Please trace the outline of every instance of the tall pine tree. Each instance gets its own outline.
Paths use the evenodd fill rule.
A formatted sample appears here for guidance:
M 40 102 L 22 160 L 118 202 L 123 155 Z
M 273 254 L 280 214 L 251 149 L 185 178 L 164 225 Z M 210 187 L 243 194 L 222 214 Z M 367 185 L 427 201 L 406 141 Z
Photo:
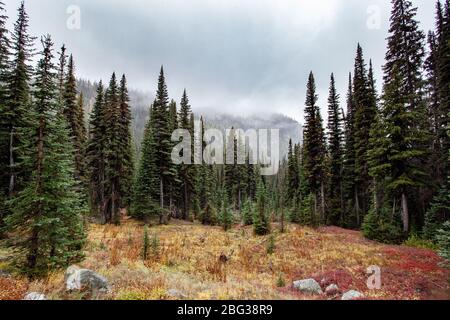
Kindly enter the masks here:
M 30 125 L 23 137 L 27 144 L 27 152 L 22 155 L 21 160 L 32 172 L 30 181 L 22 191 L 11 201 L 13 212 L 6 220 L 8 229 L 21 236 L 17 243 L 22 250 L 18 251 L 17 261 L 21 266 L 22 270 L 32 277 L 43 274 L 55 267 L 67 265 L 80 256 L 84 238 L 82 214 L 84 207 L 80 200 L 73 177 L 73 150 L 68 140 L 67 124 L 59 112 L 57 87 L 55 67 L 52 62 L 53 57 L 51 40 L 49 36 L 43 39 L 43 52 L 37 68 L 33 94 L 34 98 L 33 109 L 29 114 Z

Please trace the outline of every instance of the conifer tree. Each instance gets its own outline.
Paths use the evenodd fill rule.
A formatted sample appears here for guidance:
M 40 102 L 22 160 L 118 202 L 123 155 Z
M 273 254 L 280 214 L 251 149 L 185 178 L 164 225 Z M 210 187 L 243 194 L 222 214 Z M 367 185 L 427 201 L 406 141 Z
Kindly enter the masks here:
M 368 211 L 370 196 L 370 181 L 367 155 L 369 143 L 371 125 L 373 124 L 377 111 L 375 102 L 373 98 L 372 90 L 369 81 L 365 63 L 361 46 L 358 43 L 355 65 L 353 85 L 353 96 L 355 107 L 354 120 L 355 138 L 355 170 L 356 176 L 355 183 L 356 187 L 355 198 L 356 222 L 357 226 L 360 226 L 364 214 Z
M 28 125 L 27 121 L 28 117 L 27 112 L 31 103 L 29 83 L 31 79 L 32 68 L 29 64 L 34 52 L 32 48 L 35 38 L 28 34 L 29 18 L 26 12 L 24 2 L 22 2 L 18 10 L 18 18 L 14 25 L 14 30 L 12 34 L 11 43 L 12 47 L 11 56 L 12 61 L 7 83 L 8 94 L 6 111 L 4 117 L 6 123 L 8 140 L 8 187 L 9 195 L 12 195 L 21 189 L 28 178 L 28 168 L 21 167 L 18 162 L 22 151 L 24 151 L 23 144 L 21 140 L 22 132 Z
M 141 153 L 140 157 L 133 189 L 133 199 L 131 207 L 131 213 L 133 217 L 148 221 L 148 219 L 158 215 L 160 211 L 158 194 L 159 186 L 159 178 L 157 170 L 156 151 L 154 137 L 153 114 L 154 106 L 152 105 L 150 113 L 150 118 L 146 125 L 144 133 L 144 138 L 142 144 Z
M 6 16 L 3 2 L 0 2 L 0 114 L 5 115 L 8 109 L 7 102 L 8 95 L 7 84 L 10 68 L 9 70 L 9 49 L 10 45 L 8 35 L 8 31 L 6 28 L 7 16 Z M 3 217 L 7 214 L 6 203 L 5 203 L 9 189 L 9 143 L 8 124 L 5 117 L 1 116 L 0 119 L 0 230 L 3 228 Z M 0 232 L 0 239 L 2 232 Z
M 252 201 L 249 199 L 247 199 L 244 203 L 242 211 L 242 221 L 245 226 L 252 225 L 253 223 L 253 208 Z
M 26 131 L 27 152 L 21 157 L 21 161 L 32 170 L 31 179 L 24 189 L 11 201 L 13 212 L 6 220 L 8 229 L 21 236 L 18 243 L 22 249 L 17 257 L 23 271 L 31 277 L 43 274 L 55 267 L 64 266 L 79 258 L 84 241 L 84 237 L 82 213 L 85 209 L 73 178 L 73 151 L 68 139 L 67 124 L 58 111 L 58 98 L 55 66 L 53 64 L 52 42 L 48 35 L 43 40 L 43 51 L 37 67 L 33 94 L 34 98 L 30 121 L 30 125 Z
M 64 108 L 63 110 L 69 125 L 70 135 L 75 151 L 75 178 L 84 185 L 86 173 L 85 152 L 86 132 L 84 120 L 84 112 L 82 106 L 82 99 L 80 104 L 80 100 L 77 101 L 77 91 L 76 84 L 74 60 L 72 55 L 70 55 L 68 62 L 64 86 Z
M 418 29 L 418 23 L 415 19 L 417 8 L 413 7 L 411 1 L 405 0 L 392 0 L 393 6 L 388 41 L 388 50 L 386 56 L 386 63 L 383 68 L 384 72 L 383 106 L 382 111 L 390 143 L 388 158 L 391 169 L 389 174 L 390 180 L 387 186 L 391 193 L 391 203 L 393 208 L 400 208 L 404 233 L 409 232 L 411 217 L 416 221 L 424 214 L 417 203 L 411 211 L 410 208 L 416 197 L 411 197 L 425 181 L 425 173 L 423 167 L 428 139 L 427 132 L 428 126 L 425 118 L 426 114 L 423 98 L 423 85 L 422 72 L 424 53 L 424 33 Z
M 344 155 L 343 178 L 343 187 L 345 204 L 344 213 L 344 226 L 349 227 L 356 227 L 356 205 L 355 197 L 356 199 L 355 168 L 355 128 L 354 124 L 355 114 L 355 106 L 353 92 L 353 87 L 352 76 L 350 72 L 349 76 L 349 80 L 347 96 L 347 110 L 345 120 L 345 150 Z
M 309 187 L 314 199 L 314 215 L 319 219 L 316 219 L 323 222 L 325 218 L 325 197 L 324 193 L 325 183 L 325 172 L 324 168 L 326 148 L 325 147 L 325 140 L 321 114 L 320 113 L 320 109 L 317 105 L 318 96 L 316 94 L 316 87 L 313 73 L 311 71 L 307 86 L 307 95 L 305 105 L 304 150 L 304 159 L 303 159 L 306 178 L 307 178 Z M 320 217 L 318 208 L 320 205 Z
M 342 127 L 342 119 L 339 104 L 339 96 L 336 91 L 335 84 L 334 73 L 331 77 L 328 102 L 328 134 L 330 166 L 330 172 L 328 190 L 329 214 L 327 218 L 329 224 L 338 225 L 343 223 L 343 212 L 344 208 L 343 199 L 342 181 L 343 159 L 342 140 L 343 136 Z
M 194 168 L 192 164 L 182 164 L 179 170 L 179 174 L 181 182 L 182 202 L 182 218 L 186 220 L 189 216 L 189 211 L 193 203 L 195 190 L 194 172 Z M 179 120 L 179 128 L 182 129 L 188 130 L 191 135 L 191 138 L 194 139 L 193 134 L 194 129 L 191 122 L 191 114 L 192 116 L 191 106 L 189 105 L 189 101 L 186 90 L 184 90 L 180 105 Z M 191 150 L 191 163 L 193 159 L 192 149 Z M 192 139 L 192 144 L 194 141 Z
M 161 67 L 158 83 L 158 88 L 154 105 L 153 118 L 153 131 L 156 154 L 156 165 L 158 170 L 159 186 L 159 190 L 158 194 L 160 198 L 160 222 L 165 224 L 167 216 L 165 209 L 166 199 L 171 199 L 170 188 L 176 173 L 171 163 L 171 154 L 172 148 L 171 135 L 169 121 L 169 101 L 167 87 L 166 85 L 163 67 Z
M 258 185 L 256 199 L 257 197 L 257 202 L 253 217 L 253 227 L 255 235 L 261 236 L 266 235 L 270 233 L 270 227 L 269 222 L 267 216 L 267 208 L 266 189 L 262 178 L 260 178 Z
M 119 117 L 119 149 L 118 151 L 121 157 L 120 162 L 120 189 L 122 205 L 124 207 L 129 207 L 131 199 L 131 192 L 133 183 L 134 161 L 132 142 L 131 127 L 132 118 L 131 113 L 131 109 L 129 103 L 129 98 L 127 86 L 126 76 L 123 75 L 120 82 L 119 93 L 120 116 Z
M 228 231 L 232 226 L 233 220 L 233 216 L 229 206 L 228 196 L 226 191 L 223 191 L 222 200 L 222 204 L 219 219 L 220 217 L 220 221 L 221 225 L 225 231 Z
M 294 151 L 294 147 L 292 143 L 292 139 L 290 139 L 288 149 L 288 164 L 286 181 L 287 183 L 286 198 L 290 201 L 295 198 L 297 198 L 300 184 L 299 177 L 300 179 L 299 170 L 299 166 L 298 162 L 299 160 L 296 155 Z
M 107 139 L 105 154 L 105 204 L 103 209 L 104 222 L 111 223 L 120 224 L 120 210 L 122 201 L 121 196 L 121 189 L 120 180 L 121 176 L 120 172 L 122 164 L 121 159 L 120 138 L 120 102 L 119 89 L 115 73 L 113 73 L 107 90 L 105 94 L 105 132 Z
M 103 209 L 105 202 L 106 156 L 107 137 L 106 136 L 106 115 L 104 95 L 104 88 L 101 80 L 97 87 L 96 98 L 90 118 L 89 127 L 89 138 L 87 146 L 87 166 L 89 169 L 89 179 L 90 201 L 92 210 L 94 214 L 103 214 Z

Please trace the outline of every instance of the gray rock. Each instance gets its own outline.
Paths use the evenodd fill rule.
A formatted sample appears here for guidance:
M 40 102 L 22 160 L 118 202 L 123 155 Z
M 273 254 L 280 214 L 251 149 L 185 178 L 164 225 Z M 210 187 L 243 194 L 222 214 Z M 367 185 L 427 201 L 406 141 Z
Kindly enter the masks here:
M 339 287 L 335 284 L 330 284 L 325 290 L 326 295 L 331 296 L 333 296 L 339 293 Z
M 316 280 L 312 279 L 303 279 L 305 280 L 301 280 L 293 282 L 293 287 L 302 293 L 307 294 L 315 295 L 319 295 L 323 294 L 323 292 L 319 284 Z
M 365 298 L 363 294 L 359 292 L 354 290 L 347 291 L 349 292 L 344 293 L 341 299 L 342 300 L 352 300 Z
M 107 279 L 100 275 L 88 269 L 81 269 L 76 266 L 70 266 L 66 271 L 65 275 L 66 289 L 69 291 L 75 291 L 88 290 L 94 293 L 100 292 L 101 293 L 107 293 L 110 289 Z
M 35 292 L 31 292 L 31 293 L 26 294 L 23 300 L 47 300 L 44 294 L 39 293 Z
M 10 278 L 11 276 L 12 275 L 8 272 L 4 270 L 0 270 L 0 277 L 6 278 Z
M 175 289 L 170 289 L 167 291 L 167 295 L 173 298 L 180 299 L 185 299 L 187 297 L 184 293 L 179 290 Z

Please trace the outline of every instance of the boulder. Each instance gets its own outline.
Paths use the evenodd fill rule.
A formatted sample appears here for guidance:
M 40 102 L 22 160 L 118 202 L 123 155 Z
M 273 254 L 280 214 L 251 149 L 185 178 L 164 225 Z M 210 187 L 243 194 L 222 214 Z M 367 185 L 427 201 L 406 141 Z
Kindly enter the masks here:
M 302 293 L 306 294 L 315 295 L 319 295 L 323 294 L 321 287 L 317 281 L 313 279 L 303 279 L 305 280 L 294 281 L 293 283 L 293 287 Z
M 341 299 L 342 300 L 353 300 L 365 298 L 363 294 L 359 292 L 354 290 L 347 291 L 349 292 L 344 293 Z
M 339 293 L 339 287 L 335 284 L 330 284 L 325 290 L 325 294 L 328 296 L 333 296 Z
M 167 295 L 170 297 L 177 299 L 184 299 L 188 297 L 181 291 L 176 289 L 170 289 L 167 291 Z
M 110 289 L 108 282 L 104 277 L 88 269 L 82 269 L 76 266 L 70 266 L 66 271 L 65 275 L 66 289 L 69 291 L 81 291 L 88 290 L 93 293 L 107 293 Z
M 44 294 L 39 293 L 35 292 L 31 292 L 27 294 L 26 294 L 23 300 L 47 300 Z

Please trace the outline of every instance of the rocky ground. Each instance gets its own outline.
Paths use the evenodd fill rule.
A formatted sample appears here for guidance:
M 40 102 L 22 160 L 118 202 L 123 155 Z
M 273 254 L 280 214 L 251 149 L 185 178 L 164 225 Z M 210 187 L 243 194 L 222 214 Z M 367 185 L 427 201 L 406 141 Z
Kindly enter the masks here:
M 148 258 L 144 261 L 142 256 L 144 225 L 131 220 L 124 220 L 121 226 L 109 226 L 91 225 L 85 260 L 77 267 L 56 272 L 43 279 L 30 282 L 19 276 L 15 276 L 9 265 L 8 250 L 0 248 L 0 299 L 22 299 L 28 294 L 27 299 L 120 299 L 135 300 L 158 299 L 379 299 L 450 299 L 449 271 L 440 267 L 441 260 L 434 251 L 403 246 L 388 246 L 365 240 L 359 232 L 330 227 L 315 230 L 289 224 L 287 233 L 264 237 L 253 237 L 252 227 L 236 227 L 226 233 L 219 228 L 173 221 L 167 226 L 149 227 L 149 238 L 150 242 Z M 367 285 L 367 268 L 371 266 L 379 266 L 381 271 L 381 289 L 369 289 Z

